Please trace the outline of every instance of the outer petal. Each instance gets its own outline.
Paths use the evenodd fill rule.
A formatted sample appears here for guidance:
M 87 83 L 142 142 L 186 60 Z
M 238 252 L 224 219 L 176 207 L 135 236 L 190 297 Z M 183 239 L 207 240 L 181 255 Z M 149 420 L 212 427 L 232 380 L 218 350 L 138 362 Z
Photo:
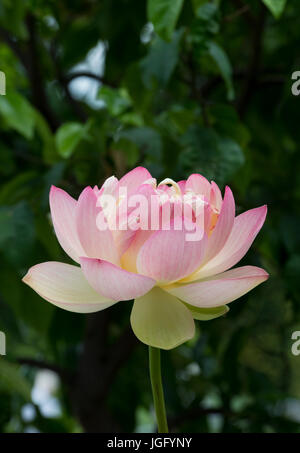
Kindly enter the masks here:
M 206 178 L 199 174 L 193 174 L 191 175 L 190 175 L 186 182 L 186 184 L 185 189 L 187 193 L 188 190 L 192 190 L 195 194 L 200 194 L 204 196 L 209 200 L 210 198 L 211 186 L 209 182 Z
M 155 281 L 152 279 L 143 275 L 136 274 L 129 272 L 106 261 L 89 258 L 82 258 L 81 261 L 82 270 L 86 278 L 90 284 L 96 291 L 105 296 L 116 301 L 133 299 L 141 296 L 148 292 L 155 285 Z
M 135 300 L 131 315 L 131 325 L 134 332 L 139 340 L 148 345 L 168 350 L 174 348 L 179 345 L 192 338 L 195 332 L 195 327 L 192 315 L 186 306 L 176 298 L 165 292 L 159 288 L 155 287 L 147 294 Z
M 224 315 L 229 311 L 229 307 L 226 305 L 221 306 L 217 307 L 202 308 L 191 305 L 187 303 L 185 303 L 185 304 L 190 311 L 194 319 L 204 321 L 208 321 L 219 317 Z
M 180 180 L 182 181 L 178 181 L 177 183 L 181 191 L 181 194 L 184 195 L 186 186 L 186 180 Z
M 267 280 L 268 276 L 267 272 L 260 268 L 252 266 L 243 266 L 245 267 L 236 268 L 205 280 L 200 281 L 188 284 L 176 284 L 163 288 L 171 294 L 188 303 L 197 307 L 216 307 L 221 306 L 233 301 L 242 296 L 261 283 Z
M 119 187 L 126 187 L 129 196 L 132 192 L 137 190 L 139 186 L 148 180 L 152 179 L 151 175 L 147 169 L 143 167 L 136 167 L 136 168 L 126 174 L 120 179 L 119 183 Z
M 261 228 L 265 220 L 267 211 L 267 206 L 265 205 L 261 207 L 246 211 L 235 218 L 233 227 L 229 236 L 224 246 L 220 252 L 203 266 L 196 272 L 184 281 L 193 281 L 217 274 L 230 268 L 240 261 L 246 253 L 250 247 Z
M 32 267 L 22 280 L 38 293 L 42 297 L 53 304 L 59 307 L 72 312 L 85 313 L 95 312 L 106 308 L 112 305 L 116 302 L 102 296 L 91 288 L 79 267 L 58 262 L 45 262 Z
M 137 268 L 139 273 L 146 275 L 162 283 L 174 281 L 192 273 L 200 265 L 204 255 L 207 236 L 205 234 L 201 240 L 193 241 L 187 241 L 187 231 L 183 229 L 181 230 L 172 230 L 168 231 L 162 230 L 155 232 L 141 247 L 137 257 Z
M 91 187 L 87 187 L 81 194 L 78 201 L 76 209 L 76 220 L 79 239 L 85 251 L 85 255 L 94 258 L 104 259 L 115 264 L 119 264 L 119 255 L 115 245 L 112 232 L 109 229 L 103 213 L 100 207 L 97 207 L 97 197 Z M 102 225 L 107 227 L 104 229 L 98 229 Z
M 64 250 L 74 261 L 79 262 L 79 257 L 86 255 L 78 237 L 76 225 L 76 208 L 77 202 L 69 195 L 64 191 L 52 185 L 50 193 L 50 207 L 52 220 L 57 238 L 61 246 Z
M 217 221 L 216 225 L 208 241 L 206 254 L 205 258 L 205 262 L 213 258 L 222 248 L 226 242 L 232 229 L 234 221 L 235 215 L 235 204 L 233 195 L 231 189 L 227 186 L 226 186 L 224 198 L 220 214 Z

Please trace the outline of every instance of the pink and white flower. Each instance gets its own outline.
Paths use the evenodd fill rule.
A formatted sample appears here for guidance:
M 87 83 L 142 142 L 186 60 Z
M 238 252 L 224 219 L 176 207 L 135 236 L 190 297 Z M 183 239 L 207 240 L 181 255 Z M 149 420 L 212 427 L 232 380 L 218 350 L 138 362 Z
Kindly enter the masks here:
M 231 269 L 245 255 L 265 221 L 267 206 L 262 206 L 235 216 L 235 202 L 230 188 L 226 187 L 224 197 L 217 185 L 198 174 L 193 174 L 185 181 L 176 182 L 167 179 L 157 186 L 156 181 L 145 168 L 137 167 L 119 180 L 114 177 L 109 178 L 100 189 L 88 187 L 84 189 L 77 201 L 59 188 L 51 187 L 50 206 L 54 230 L 62 248 L 78 265 L 73 265 L 56 262 L 46 262 L 33 266 L 22 280 L 46 300 L 57 306 L 73 312 L 84 313 L 96 312 L 119 302 L 134 299 L 131 315 L 132 328 L 137 337 L 146 344 L 164 349 L 171 349 L 193 337 L 195 330 L 194 319 L 206 320 L 222 315 L 229 309 L 225 305 L 240 297 L 267 279 L 267 272 L 255 266 L 245 266 Z M 152 218 L 155 207 L 161 215 L 164 208 L 168 204 L 168 218 L 156 218 L 156 228 L 141 228 L 140 218 L 143 210 L 138 212 L 135 206 L 123 207 L 125 200 L 119 195 L 125 187 L 128 199 L 140 194 L 151 204 L 145 217 Z M 175 208 L 180 203 L 184 205 L 189 204 L 191 215 L 188 222 L 202 233 L 197 240 L 189 239 L 187 222 L 183 222 L 181 230 L 175 227 L 180 211 Z M 117 228 L 113 227 L 116 223 L 109 205 L 103 206 L 108 195 L 115 201 L 115 205 L 122 208 L 117 215 Z M 196 208 L 199 202 L 202 208 L 198 213 Z M 105 224 L 107 228 L 99 228 L 99 224 Z

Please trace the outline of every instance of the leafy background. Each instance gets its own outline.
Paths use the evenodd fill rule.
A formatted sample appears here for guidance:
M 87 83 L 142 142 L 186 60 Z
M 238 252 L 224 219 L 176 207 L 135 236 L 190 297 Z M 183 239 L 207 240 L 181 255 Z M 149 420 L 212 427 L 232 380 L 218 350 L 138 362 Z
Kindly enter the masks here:
M 110 174 L 120 176 L 136 165 L 146 166 L 158 180 L 168 176 L 180 180 L 195 171 L 213 179 L 223 188 L 225 183 L 233 188 L 239 212 L 267 203 L 269 207 L 268 220 L 243 262 L 264 267 L 272 274 L 269 281 L 231 305 L 229 314 L 214 321 L 198 323 L 195 339 L 163 356 L 163 371 L 169 420 L 172 432 L 300 432 L 300 358 L 291 354 L 292 332 L 300 329 L 299 273 L 300 269 L 299 208 L 300 189 L 299 126 L 299 99 L 291 94 L 291 73 L 299 68 L 299 0 L 208 1 L 198 0 L 2 0 L 0 4 L 0 69 L 6 73 L 6 96 L 0 96 L 0 270 L 0 330 L 6 333 L 8 355 L 0 357 L 0 431 L 7 432 L 155 431 L 155 426 L 148 374 L 146 346 L 138 343 L 129 328 L 130 301 L 89 316 L 69 313 L 47 304 L 20 280 L 31 265 L 48 260 L 68 261 L 54 236 L 49 217 L 48 195 L 51 184 L 60 186 L 76 197 L 85 185 L 101 184 Z

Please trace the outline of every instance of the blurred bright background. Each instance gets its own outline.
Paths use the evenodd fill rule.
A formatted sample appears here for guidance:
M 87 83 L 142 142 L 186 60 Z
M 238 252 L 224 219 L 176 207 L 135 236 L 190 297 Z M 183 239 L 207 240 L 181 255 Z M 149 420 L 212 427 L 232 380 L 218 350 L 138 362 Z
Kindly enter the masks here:
M 0 95 L 0 328 L 6 335 L 6 356 L 0 356 L 0 432 L 154 432 L 156 428 L 148 371 L 147 347 L 136 340 L 129 327 L 130 301 L 90 316 L 68 313 L 46 302 L 20 281 L 30 266 L 43 261 L 69 261 L 55 239 L 49 215 L 48 195 L 51 184 L 57 185 L 76 197 L 86 185 L 100 185 L 111 175 L 121 176 L 135 166 L 144 165 L 159 181 L 167 176 L 178 181 L 197 171 L 224 188 L 227 183 L 234 191 L 238 213 L 265 204 L 269 207 L 267 222 L 242 263 L 262 266 L 272 275 L 268 281 L 231 305 L 227 316 L 208 322 L 197 322 L 197 334 L 193 340 L 161 356 L 170 429 L 174 432 L 300 432 L 300 357 L 292 354 L 292 332 L 300 329 L 300 234 L 300 157 L 299 98 L 291 93 L 293 71 L 300 70 L 299 0 L 236 0 L 228 1 L 176 0 L 1 0 L 0 5 L 0 70 L 6 74 L 6 96 Z

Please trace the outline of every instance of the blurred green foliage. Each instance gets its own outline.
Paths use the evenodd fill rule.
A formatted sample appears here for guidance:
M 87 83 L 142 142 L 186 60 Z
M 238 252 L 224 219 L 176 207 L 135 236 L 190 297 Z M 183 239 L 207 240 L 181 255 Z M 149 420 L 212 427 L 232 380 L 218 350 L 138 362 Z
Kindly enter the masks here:
M 0 96 L 0 270 L 0 330 L 6 333 L 7 355 L 0 358 L 0 432 L 40 431 L 44 432 L 111 431 L 155 430 L 145 345 L 136 343 L 128 327 L 131 303 L 120 304 L 102 313 L 87 316 L 69 313 L 49 305 L 20 281 L 30 265 L 49 260 L 68 261 L 55 238 L 49 218 L 48 194 L 51 184 L 60 186 L 76 197 L 85 185 L 100 184 L 112 174 L 120 176 L 136 165 L 144 165 L 158 178 L 170 177 L 179 180 L 196 171 L 214 180 L 223 188 L 226 183 L 233 188 L 239 212 L 267 203 L 269 212 L 266 224 L 243 263 L 263 266 L 271 275 L 269 281 L 232 304 L 228 315 L 211 321 L 197 323 L 197 334 L 194 340 L 162 356 L 167 406 L 171 429 L 175 432 L 300 432 L 300 358 L 291 354 L 291 333 L 300 329 L 300 234 L 300 156 L 299 99 L 291 94 L 291 73 L 299 68 L 299 0 L 204 1 L 199 0 L 1 0 L 0 5 L 0 70 L 6 74 L 6 96 Z M 54 415 L 43 409 L 32 392 L 43 369 L 49 369 L 58 374 L 60 381 L 53 397 L 58 410 Z

